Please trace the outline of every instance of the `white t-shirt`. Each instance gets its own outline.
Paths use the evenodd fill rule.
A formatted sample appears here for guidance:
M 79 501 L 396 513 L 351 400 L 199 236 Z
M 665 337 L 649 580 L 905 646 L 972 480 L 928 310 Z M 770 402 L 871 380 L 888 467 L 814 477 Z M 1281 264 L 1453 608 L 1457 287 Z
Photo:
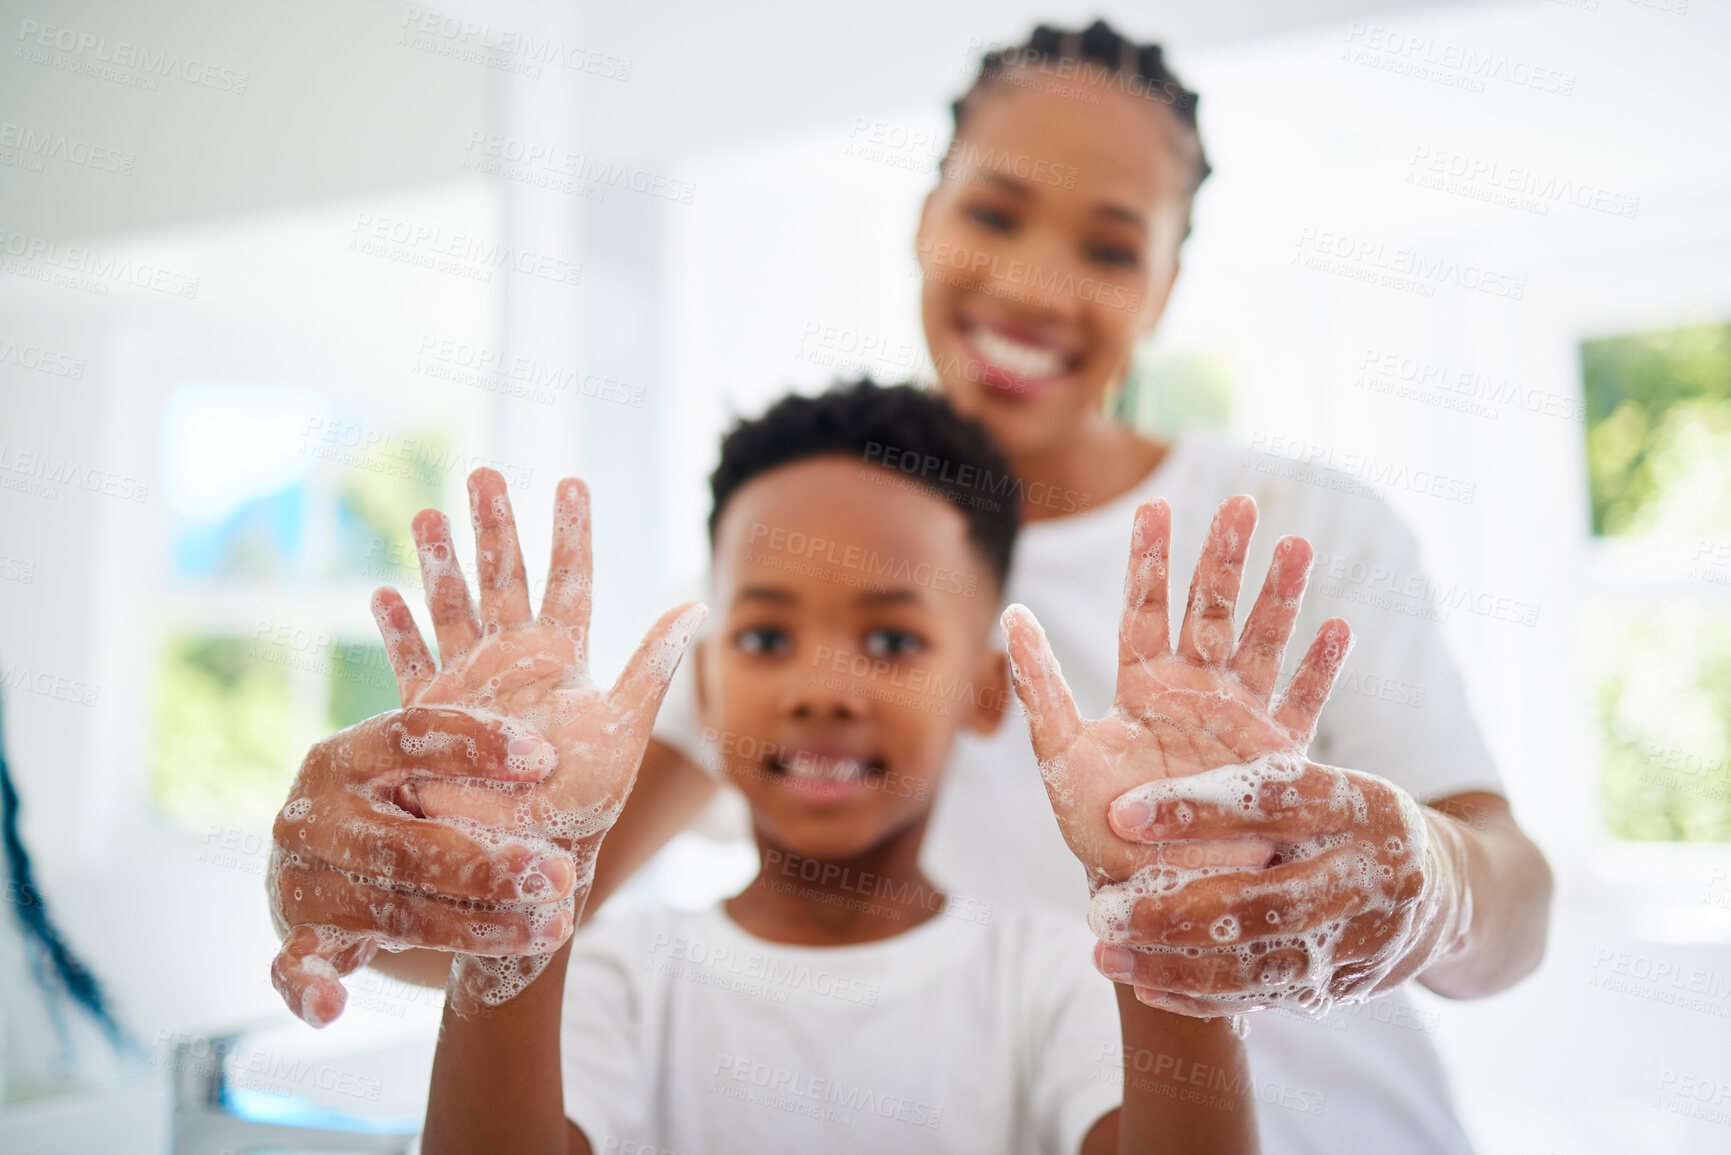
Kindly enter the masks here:
M 1177 441 L 1157 468 L 1130 492 L 1083 514 L 1026 524 L 1018 539 L 1005 601 L 1026 604 L 1040 620 L 1084 717 L 1099 717 L 1109 708 L 1115 683 L 1117 631 L 1134 509 L 1146 497 L 1164 496 L 1173 507 L 1172 610 L 1175 631 L 1209 522 L 1222 498 L 1239 492 L 1253 496 L 1259 509 L 1239 602 L 1240 625 L 1254 603 L 1278 538 L 1294 533 L 1308 539 L 1318 555 L 1284 667 L 1290 675 L 1322 621 L 1337 615 L 1351 623 L 1356 642 L 1321 718 L 1310 753 L 1313 760 L 1378 774 L 1425 802 L 1471 790 L 1502 792 L 1501 780 L 1467 704 L 1463 683 L 1442 639 L 1437 590 L 1424 578 L 1415 537 L 1383 503 L 1345 475 L 1323 470 L 1299 471 L 1283 459 L 1245 450 L 1219 438 L 1191 435 Z M 1351 1012 L 1337 1012 L 1319 1024 L 1275 1013 L 1253 1015 L 1248 1043 L 1264 1150 L 1274 1155 L 1304 1155 L 1352 1150 L 1457 1154 L 1468 1150 L 1431 1037 L 1434 1027 L 1402 991 Z M 1082 870 L 1058 833 L 1022 718 L 1013 715 L 990 738 L 959 734 L 926 837 L 922 860 L 930 876 L 959 898 L 992 903 L 1039 901 L 1075 912 L 1088 901 Z M 700 761 L 701 740 L 689 676 L 681 671 L 657 719 L 656 736 Z
M 625 1155 L 708 1155 L 725 1152 L 903 1152 L 1073 1155 L 1094 1123 L 1120 1103 L 1119 1020 L 1112 986 L 1090 966 L 1091 936 L 1080 918 L 1047 910 L 957 907 L 966 917 L 939 913 L 901 936 L 863 945 L 827 948 L 775 944 L 749 935 L 716 907 L 701 911 L 637 910 L 601 919 L 575 938 L 564 997 L 561 1047 L 565 1110 L 597 1151 Z

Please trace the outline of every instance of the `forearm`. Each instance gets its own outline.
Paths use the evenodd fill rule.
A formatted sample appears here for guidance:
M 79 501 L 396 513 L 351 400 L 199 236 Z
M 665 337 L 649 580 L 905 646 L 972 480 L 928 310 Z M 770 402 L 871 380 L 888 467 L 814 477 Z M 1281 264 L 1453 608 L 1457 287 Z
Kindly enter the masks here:
M 1418 975 L 1421 982 L 1437 994 L 1456 999 L 1480 998 L 1508 988 L 1535 969 L 1544 952 L 1553 882 L 1550 870 L 1541 852 L 1517 826 L 1504 800 L 1492 794 L 1447 798 L 1431 807 L 1433 823 L 1444 824 L 1458 836 L 1466 890 L 1470 896 L 1470 918 L 1458 950 L 1435 961 Z
M 1118 1151 L 1123 1155 L 1146 1155 L 1153 1152 L 1203 1152 L 1239 1155 L 1258 1151 L 1254 1090 L 1244 1044 L 1232 1031 L 1230 1020 L 1194 1018 L 1149 1007 L 1137 1000 L 1131 985 L 1116 985 L 1124 1053 L 1124 1094 L 1118 1118 Z
M 559 1029 L 569 943 L 559 949 L 542 973 L 520 993 L 502 1004 L 458 1016 L 447 1001 L 434 1062 L 422 1149 L 425 1155 L 467 1155 L 501 1151 L 547 1155 L 568 1155 L 570 1129 L 564 1116 Z

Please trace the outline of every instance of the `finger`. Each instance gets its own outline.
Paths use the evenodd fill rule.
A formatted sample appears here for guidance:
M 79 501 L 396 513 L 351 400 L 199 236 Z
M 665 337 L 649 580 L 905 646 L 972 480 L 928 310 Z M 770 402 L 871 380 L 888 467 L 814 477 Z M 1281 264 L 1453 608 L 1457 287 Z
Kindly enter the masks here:
M 1255 502 L 1247 496 L 1237 495 L 1222 501 L 1213 519 L 1194 575 L 1176 652 L 1184 660 L 1210 666 L 1223 666 L 1232 655 L 1236 605 L 1245 557 L 1256 520 Z
M 1149 867 L 1194 870 L 1238 869 L 1258 869 L 1267 866 L 1276 851 L 1274 842 L 1254 837 L 1221 838 L 1221 839 L 1163 841 L 1143 847 L 1137 853 L 1135 860 L 1137 869 Z
M 387 656 L 398 681 L 400 702 L 406 705 L 415 699 L 437 675 L 437 668 L 403 597 L 395 589 L 381 588 L 374 593 L 371 604 L 373 615 L 385 645 Z
M 1222 873 L 1194 879 L 1164 894 L 1136 896 L 1132 901 L 1127 927 L 1103 920 L 1097 935 L 1106 941 L 1135 946 L 1183 948 L 1194 947 L 1225 948 L 1272 939 L 1284 939 L 1357 916 L 1373 901 L 1357 873 L 1366 860 L 1362 852 L 1349 845 L 1325 852 L 1316 858 L 1257 871 Z
M 1274 719 L 1306 746 L 1314 736 L 1321 710 L 1352 647 L 1351 629 L 1343 619 L 1331 618 L 1323 624 L 1283 695 L 1273 709 Z
M 1392 961 L 1389 949 L 1390 943 L 1410 942 L 1411 924 L 1418 916 L 1414 908 L 1397 906 L 1394 910 L 1374 910 L 1351 920 L 1342 930 L 1339 940 L 1334 946 L 1330 961 L 1339 980 L 1349 981 L 1355 973 L 1361 976 L 1369 974 L 1380 980 Z
M 1271 996 L 1294 993 L 1312 972 L 1310 950 L 1301 943 L 1284 945 L 1246 959 L 1237 952 L 1210 950 L 1193 953 L 1174 951 L 1129 951 L 1130 980 L 1139 989 L 1149 988 L 1158 993 L 1167 1009 L 1195 1015 L 1202 1006 L 1210 1008 L 1204 1018 L 1252 1008 Z M 1102 969 L 1107 965 L 1122 974 L 1123 959 L 1109 954 Z
M 434 625 L 441 660 L 446 667 L 453 665 L 474 646 L 480 635 L 480 627 L 472 605 L 467 583 L 455 553 L 448 519 L 439 510 L 427 509 L 416 515 L 411 526 L 416 545 L 425 596 Z
M 1249 1008 L 1236 1005 L 1223 1007 L 1218 1000 L 1157 991 L 1148 988 L 1136 987 L 1135 997 L 1146 1005 L 1168 1012 L 1201 1019 L 1214 1019 Z
M 1000 619 L 1007 641 L 1014 687 L 1027 715 L 1033 748 L 1037 759 L 1043 764 L 1067 751 L 1081 735 L 1084 725 L 1044 632 L 1032 613 L 1024 606 L 1018 604 L 1007 607 Z
M 1118 686 L 1122 695 L 1124 669 L 1138 667 L 1144 661 L 1164 657 L 1173 646 L 1167 602 L 1167 577 L 1172 557 L 1172 508 L 1162 499 L 1150 499 L 1136 507 L 1136 524 L 1130 528 L 1130 566 L 1123 578 L 1123 610 L 1118 622 Z M 1122 697 L 1114 703 L 1123 706 Z
M 1120 837 L 1132 842 L 1165 843 L 1171 840 L 1210 840 L 1252 835 L 1279 842 L 1301 843 L 1319 835 L 1345 832 L 1355 828 L 1363 797 L 1337 769 L 1295 758 L 1261 760 L 1255 763 L 1219 767 L 1186 777 L 1156 780 L 1130 788 L 1113 800 L 1108 812 L 1110 827 Z
M 399 947 L 418 947 L 494 957 L 539 953 L 556 948 L 570 929 L 573 917 L 568 901 L 544 906 L 484 905 L 454 902 L 402 890 L 349 884 L 339 873 L 284 865 L 280 872 L 281 885 L 301 892 L 296 905 L 321 928 L 352 937 L 365 936 Z
M 1168 590 L 1171 526 L 1171 508 L 1164 499 L 1152 499 L 1141 504 L 1137 509 L 1133 528 L 1119 632 L 1119 667 L 1134 666 L 1147 659 L 1166 655 L 1170 648 Z
M 553 540 L 549 574 L 541 612 L 542 618 L 570 630 L 578 659 L 585 661 L 592 603 L 591 505 L 587 486 L 577 478 L 565 478 L 559 484 L 556 492 Z
M 514 518 L 504 480 L 496 470 L 481 468 L 471 473 L 468 483 L 472 520 L 476 537 L 476 559 L 480 598 L 480 619 L 483 632 L 489 634 L 530 621 L 531 614 L 526 573 L 519 546 Z
M 525 821 L 529 818 L 524 805 L 529 799 L 526 787 L 507 785 L 484 780 L 438 779 L 414 779 L 399 785 L 392 801 L 415 816 L 436 819 L 465 819 L 491 829 L 502 830 Z
M 1277 542 L 1263 588 L 1242 631 L 1231 667 L 1243 685 L 1266 706 L 1276 682 L 1280 665 L 1297 618 L 1313 555 L 1311 545 L 1303 538 L 1288 536 Z
M 377 948 L 376 944 L 363 937 L 326 926 L 298 925 L 290 930 L 272 964 L 271 975 L 273 985 L 292 1013 L 311 1026 L 321 1029 L 339 1017 L 346 1003 L 347 994 L 340 980 L 371 959 Z
M 341 783 L 336 789 L 392 784 L 411 774 L 469 777 L 531 783 L 543 781 L 557 765 L 558 749 L 518 722 L 453 707 L 413 706 L 376 715 L 321 740 L 310 749 L 299 776 L 302 782 Z
M 571 892 L 576 878 L 569 857 L 547 842 L 507 836 L 483 839 L 448 823 L 416 818 L 386 802 L 376 802 L 343 791 L 323 798 L 292 801 L 277 817 L 272 836 L 291 866 L 310 869 L 322 864 L 376 884 L 416 888 L 422 892 L 459 900 L 543 904 L 557 902 Z M 293 909 L 284 912 L 288 922 L 317 921 Z M 351 883 L 351 888 L 372 890 L 365 881 Z
M 649 630 L 606 697 L 629 727 L 653 720 L 672 676 L 707 615 L 707 607 L 700 603 L 689 603 L 667 611 Z M 645 727 L 641 736 L 647 740 L 648 733 Z

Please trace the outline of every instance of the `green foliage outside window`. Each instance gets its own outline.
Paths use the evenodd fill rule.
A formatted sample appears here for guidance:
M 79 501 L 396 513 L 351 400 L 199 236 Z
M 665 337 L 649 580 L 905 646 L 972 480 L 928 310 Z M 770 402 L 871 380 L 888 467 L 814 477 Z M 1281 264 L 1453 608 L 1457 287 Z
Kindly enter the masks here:
M 266 826 L 285 795 L 292 773 L 291 702 L 286 647 L 243 638 L 178 636 L 168 639 L 159 671 L 153 756 L 153 788 L 160 805 L 195 829 L 211 824 L 232 824 L 253 828 Z
M 1685 602 L 1638 611 L 1604 608 L 1588 638 L 1588 657 L 1595 676 L 1601 732 L 1601 802 L 1608 830 L 1618 838 L 1647 841 L 1731 841 L 1731 669 L 1731 611 Z
M 1606 536 L 1731 536 L 1731 323 L 1583 342 L 1582 361 L 1586 394 L 1588 460 L 1594 534 Z
M 168 639 L 159 670 L 152 758 L 153 792 L 160 806 L 182 822 L 201 830 L 215 824 L 245 829 L 268 829 L 307 748 L 316 738 L 398 705 L 397 688 L 382 646 L 374 643 L 338 642 L 307 650 L 240 637 L 180 636 Z M 298 716 L 290 665 L 315 679 L 315 709 L 304 719 Z
M 1588 614 L 1583 641 L 1595 689 L 1601 748 L 1601 800 L 1607 828 L 1621 839 L 1664 841 L 1731 841 L 1731 604 L 1723 596 L 1731 580 L 1724 543 L 1731 542 L 1731 323 L 1584 342 L 1582 360 L 1587 409 L 1587 458 L 1594 534 L 1650 551 L 1659 595 L 1642 600 L 1603 601 Z M 1677 558 L 1698 559 L 1685 569 Z

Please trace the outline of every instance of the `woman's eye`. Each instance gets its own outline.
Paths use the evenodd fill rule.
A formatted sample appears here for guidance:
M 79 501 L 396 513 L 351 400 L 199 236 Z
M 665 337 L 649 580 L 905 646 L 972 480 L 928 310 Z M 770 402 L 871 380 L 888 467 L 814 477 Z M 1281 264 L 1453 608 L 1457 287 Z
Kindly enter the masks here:
M 975 223 L 993 231 L 1008 232 L 1013 226 L 1013 222 L 1007 214 L 986 206 L 974 206 L 967 209 L 967 214 Z
M 790 640 L 785 632 L 778 627 L 760 626 L 741 630 L 734 637 L 734 643 L 741 652 L 754 656 L 760 656 L 785 653 L 790 647 Z
M 870 631 L 865 640 L 865 649 L 871 656 L 892 658 L 909 656 L 923 651 L 925 643 L 919 636 L 908 631 L 890 628 L 881 628 Z
M 1086 251 L 1089 259 L 1101 264 L 1134 269 L 1139 263 L 1139 256 L 1135 250 L 1118 246 L 1092 246 Z

